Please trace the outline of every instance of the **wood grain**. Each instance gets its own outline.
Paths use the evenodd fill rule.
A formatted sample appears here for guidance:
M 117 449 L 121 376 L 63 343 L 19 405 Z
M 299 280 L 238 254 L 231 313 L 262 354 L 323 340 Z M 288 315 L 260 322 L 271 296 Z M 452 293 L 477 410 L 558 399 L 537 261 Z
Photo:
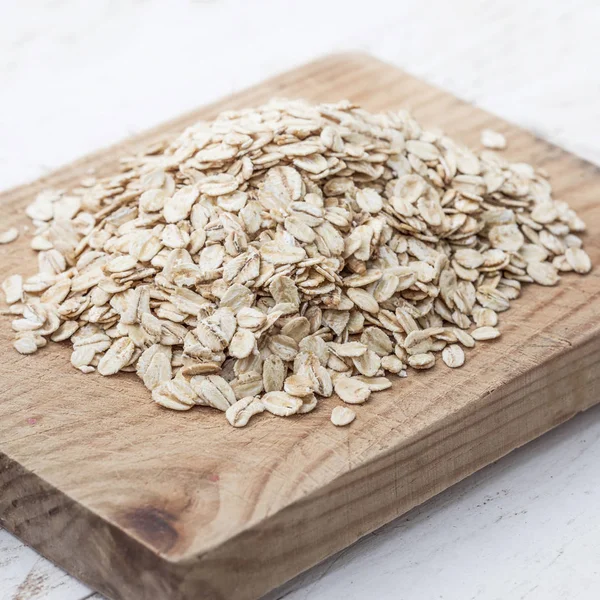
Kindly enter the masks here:
M 347 430 L 331 427 L 326 406 L 300 419 L 257 419 L 243 431 L 230 429 L 219 414 L 200 410 L 180 415 L 159 410 L 136 379 L 125 375 L 109 379 L 79 374 L 68 365 L 68 348 L 54 345 L 35 357 L 19 356 L 9 348 L 10 330 L 5 322 L 0 330 L 0 523 L 91 586 L 113 598 L 253 599 L 492 461 L 600 401 L 600 279 L 596 270 L 586 277 L 566 276 L 557 288 L 529 287 L 501 322 L 503 337 L 470 353 L 465 368 L 451 372 L 442 368 L 412 375 L 360 408 L 359 419 Z M 595 265 L 600 262 L 600 174 L 597 168 L 447 94 L 367 56 L 343 54 L 320 60 L 70 165 L 44 179 L 0 196 L 7 223 L 23 225 L 22 208 L 34 192 L 46 186 L 69 186 L 91 167 L 107 171 L 119 156 L 201 118 L 210 118 L 222 109 L 254 105 L 274 95 L 324 100 L 348 97 L 371 109 L 409 107 L 424 124 L 438 127 L 474 146 L 482 127 L 492 127 L 506 134 L 509 141 L 508 157 L 542 166 L 550 173 L 557 197 L 569 200 L 591 227 L 585 243 Z M 24 239 L 0 249 L 2 273 L 24 271 L 23 256 L 34 257 Z

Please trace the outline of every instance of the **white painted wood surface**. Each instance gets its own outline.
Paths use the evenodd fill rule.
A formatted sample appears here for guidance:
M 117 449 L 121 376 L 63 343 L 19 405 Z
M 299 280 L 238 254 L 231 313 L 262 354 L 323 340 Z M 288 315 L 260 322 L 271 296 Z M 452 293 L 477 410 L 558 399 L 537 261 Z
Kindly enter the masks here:
M 324 53 L 354 49 L 368 51 L 529 129 L 600 165 L 600 73 L 598 69 L 600 4 L 592 0 L 573 0 L 568 3 L 526 0 L 432 0 L 425 2 L 398 0 L 278 0 L 94 0 L 30 0 L 26 2 L 0 2 L 0 190 L 31 180 L 82 155 Z M 271 598 L 293 600 L 392 600 L 466 599 L 591 600 L 600 596 L 600 407 L 595 408 L 447 491 L 278 590 Z M 0 600 L 79 600 L 99 597 L 0 529 Z

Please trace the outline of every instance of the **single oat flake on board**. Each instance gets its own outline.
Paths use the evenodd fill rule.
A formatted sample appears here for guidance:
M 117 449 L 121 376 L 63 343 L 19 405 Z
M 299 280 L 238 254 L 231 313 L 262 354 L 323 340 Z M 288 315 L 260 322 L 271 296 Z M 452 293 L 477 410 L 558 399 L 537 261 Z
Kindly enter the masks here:
M 488 129 L 484 129 L 481 133 L 481 142 L 484 147 L 495 150 L 501 150 L 505 149 L 507 145 L 505 137 L 501 133 Z
M 500 337 L 499 317 L 520 294 L 523 284 L 557 285 L 563 272 L 587 273 L 593 268 L 579 236 L 586 226 L 565 201 L 555 199 L 545 174 L 524 163 L 512 164 L 490 150 L 477 154 L 438 131 L 427 131 L 404 110 L 373 114 L 347 101 L 316 106 L 300 101 L 275 100 L 259 108 L 224 112 L 213 121 L 194 124 L 175 139 L 121 160 L 121 170 L 103 178 L 87 178 L 72 189 L 42 191 L 25 210 L 35 226 L 29 246 L 37 252 L 38 274 L 28 277 L 10 273 L 2 284 L 18 352 L 31 355 L 51 341 L 71 341 L 71 364 L 82 373 L 136 373 L 158 405 L 178 412 L 204 407 L 220 411 L 233 427 L 243 427 L 255 418 L 301 418 L 335 394 L 346 405 L 325 408 L 335 426 L 349 425 L 356 415 L 351 405 L 372 402 L 377 392 L 391 387 L 390 377 L 406 377 L 407 369 L 460 368 L 466 361 L 465 351 Z M 505 148 L 503 135 L 484 130 L 481 143 L 488 148 Z M 17 229 L 1 232 L 0 244 L 15 240 Z
M 0 231 L 0 244 L 7 244 L 11 243 L 17 239 L 19 235 L 19 233 L 17 229 L 13 227 L 8 229 L 9 230 L 4 230 Z

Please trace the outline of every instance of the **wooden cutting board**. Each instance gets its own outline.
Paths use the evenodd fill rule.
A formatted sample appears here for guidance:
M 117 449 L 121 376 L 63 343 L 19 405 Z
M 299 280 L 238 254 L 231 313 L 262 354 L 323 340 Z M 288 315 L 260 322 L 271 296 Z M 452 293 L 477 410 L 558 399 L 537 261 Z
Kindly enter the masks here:
M 585 277 L 566 274 L 557 288 L 528 287 L 510 311 L 501 315 L 502 338 L 469 351 L 465 367 L 451 371 L 442 365 L 428 372 L 414 372 L 357 409 L 358 419 L 348 428 L 334 428 L 329 421 L 333 399 L 303 418 L 255 418 L 245 430 L 232 429 L 215 410 L 194 410 L 184 414 L 165 411 L 151 402 L 148 392 L 134 376 L 84 376 L 69 366 L 69 348 L 51 344 L 33 358 L 12 351 L 9 320 L 0 323 L 0 523 L 60 566 L 111 598 L 133 600 L 176 599 L 245 600 L 257 597 L 484 466 L 600 401 L 600 268 Z M 595 265 L 600 265 L 600 173 L 598 168 L 460 100 L 366 55 L 342 54 L 319 60 L 68 166 L 43 179 L 1 195 L 2 227 L 26 225 L 22 210 L 35 193 L 46 186 L 68 187 L 92 167 L 107 172 L 120 156 L 202 118 L 211 118 L 224 109 L 258 105 L 273 96 L 303 97 L 320 102 L 348 98 L 374 110 L 408 107 L 425 125 L 438 127 L 477 148 L 480 130 L 488 126 L 507 135 L 510 159 L 529 162 L 550 172 L 556 196 L 571 203 L 590 226 L 584 243 Z M 1 275 L 33 270 L 34 257 L 24 234 L 17 243 L 0 247 Z

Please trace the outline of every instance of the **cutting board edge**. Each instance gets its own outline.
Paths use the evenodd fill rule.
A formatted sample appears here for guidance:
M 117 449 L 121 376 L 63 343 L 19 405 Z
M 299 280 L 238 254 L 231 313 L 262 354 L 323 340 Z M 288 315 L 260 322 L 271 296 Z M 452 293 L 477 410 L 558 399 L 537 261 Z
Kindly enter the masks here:
M 585 340 L 522 374 L 503 386 L 458 410 L 432 426 L 406 438 L 404 442 L 382 452 L 370 460 L 336 478 L 328 485 L 241 531 L 224 542 L 190 556 L 174 559 L 161 555 L 23 467 L 0 451 L 0 482 L 6 496 L 0 502 L 0 524 L 56 564 L 64 568 L 98 591 L 110 597 L 133 599 L 144 593 L 149 598 L 161 598 L 160 594 L 177 594 L 176 598 L 193 598 L 194 590 L 209 589 L 214 595 L 209 598 L 225 599 L 234 593 L 237 600 L 249 600 L 269 591 L 291 578 L 498 459 L 600 402 L 595 391 L 600 384 L 600 375 L 593 376 L 600 362 L 600 336 L 588 336 Z M 265 580 L 265 571 L 256 569 L 256 559 L 249 551 L 259 543 L 277 554 L 282 553 L 281 532 L 300 547 L 308 513 L 315 515 L 315 524 L 307 530 L 330 540 L 328 549 L 317 543 L 299 549 L 287 548 L 277 569 L 270 569 Z M 354 500 L 353 509 L 361 514 L 360 523 L 343 524 L 345 539 L 340 539 L 338 527 L 333 526 L 336 511 Z M 116 582 L 105 577 L 105 562 L 128 556 L 129 580 Z M 397 489 L 391 491 L 390 481 L 398 481 L 398 471 L 409 461 L 415 462 L 409 491 L 399 499 Z M 31 498 L 40 499 L 47 503 L 44 513 L 20 522 L 19 511 Z M 558 392 L 566 385 L 573 389 L 570 380 L 587 382 L 584 389 L 568 398 Z M 219 570 L 237 564 L 236 576 L 244 579 L 245 589 L 240 591 L 236 577 L 226 578 Z M 431 469 L 446 473 L 446 480 L 432 475 L 435 485 L 425 483 Z M 435 449 L 435 455 L 427 460 L 418 460 L 419 451 Z M 378 507 L 369 506 L 370 499 L 383 496 L 389 500 Z M 468 443 L 479 444 L 479 454 L 463 451 Z M 545 380 L 544 387 L 538 387 L 539 378 L 532 378 L 532 371 L 540 371 Z M 529 411 L 521 415 L 523 393 L 527 393 Z M 495 420 L 494 435 L 483 424 Z M 511 432 L 512 439 L 501 441 L 504 430 Z M 364 493 L 364 481 L 377 482 Z M 486 438 L 479 440 L 475 432 L 479 426 Z M 133 577 L 139 572 L 152 573 L 145 578 Z M 41 538 L 39 519 L 45 523 L 44 534 Z M 319 505 L 322 499 L 329 509 L 323 512 Z M 61 536 L 65 534 L 73 539 L 67 545 Z M 469 455 L 477 459 L 475 463 L 467 463 Z M 565 371 L 569 373 L 569 381 L 563 382 Z M 490 446 L 481 453 L 481 444 Z M 67 556 L 63 548 L 73 548 Z M 449 440 L 447 448 L 440 440 Z M 311 548 L 320 549 L 313 556 Z M 390 489 L 384 494 L 379 487 Z M 524 420 L 531 425 L 522 428 Z M 100 566 L 90 570 L 89 564 Z
M 171 563 L 81 503 L 73 499 L 50 483 L 24 467 L 0 450 L 0 489 L 4 492 L 0 500 L 0 525 L 60 568 L 64 569 L 94 589 L 111 598 L 119 598 L 119 586 L 112 586 L 104 568 L 106 559 L 111 560 L 111 547 L 119 547 L 118 553 L 114 553 L 115 560 L 125 553 L 130 559 L 132 577 L 137 572 L 142 572 L 146 564 L 162 576 L 170 577 L 167 569 Z M 27 505 L 29 501 L 39 503 L 40 497 L 45 504 L 43 513 L 30 518 Z M 99 565 L 97 574 L 88 568 L 90 556 L 94 565 Z M 64 551 L 65 546 L 74 549 L 67 556 Z M 20 519 L 21 511 L 26 515 Z

